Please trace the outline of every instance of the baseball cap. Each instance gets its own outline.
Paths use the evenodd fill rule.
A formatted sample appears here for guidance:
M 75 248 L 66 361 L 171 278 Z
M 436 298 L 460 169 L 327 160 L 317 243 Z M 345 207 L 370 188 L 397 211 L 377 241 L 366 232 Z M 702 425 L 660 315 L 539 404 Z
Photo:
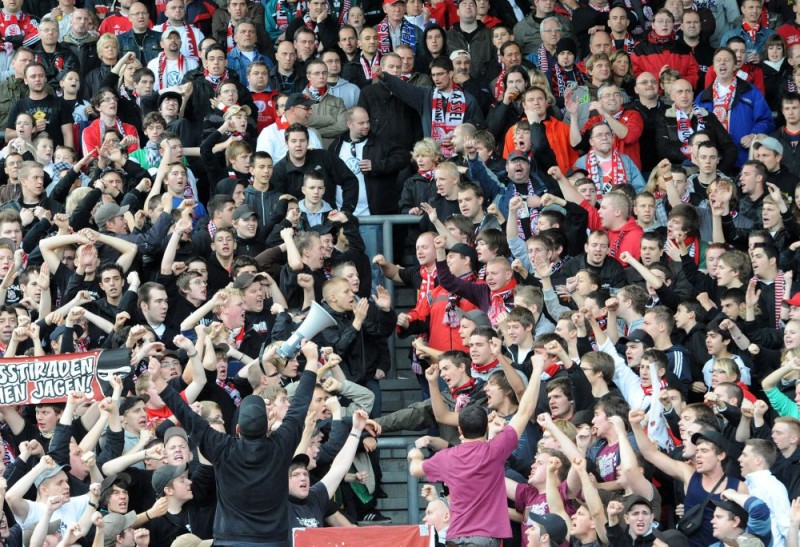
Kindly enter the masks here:
M 671 529 L 672 530 L 661 531 L 653 528 L 652 533 L 655 537 L 671 547 L 689 547 L 690 545 L 688 538 L 684 534 L 677 530 Z
M 285 110 L 289 110 L 291 108 L 295 106 L 304 106 L 311 107 L 319 101 L 314 100 L 303 94 L 299 93 L 293 93 L 288 99 L 285 106 Z
M 162 38 L 165 38 L 174 33 L 179 35 L 180 36 L 181 36 L 180 31 L 175 27 L 168 26 L 163 32 L 162 34 Z
M 406 1 L 404 0 L 383 0 L 383 5 L 392 5 L 399 2 L 406 3 Z
M 105 496 L 105 494 L 111 490 L 114 485 L 116 485 L 126 490 L 129 488 L 131 481 L 130 475 L 126 473 L 116 474 L 110 475 L 103 480 L 101 484 L 101 498 Z
M 68 465 L 61 465 L 54 468 L 46 470 L 38 475 L 34 482 L 36 489 L 46 480 L 56 476 L 56 475 L 62 471 L 67 472 L 71 469 Z
M 720 433 L 714 430 L 706 430 L 708 431 L 703 431 L 693 434 L 691 438 L 692 443 L 696 445 L 701 440 L 706 440 L 718 446 L 723 451 L 727 453 L 730 451 L 728 440 Z
M 516 160 L 520 160 L 529 161 L 528 155 L 519 150 L 515 149 L 509 154 L 507 158 L 507 162 L 515 161 Z
M 319 234 L 320 236 L 330 234 L 334 231 L 334 227 L 330 222 L 325 222 L 309 228 L 308 232 L 309 231 L 315 232 Z
M 99 229 L 103 229 L 106 222 L 111 220 L 118 216 L 122 215 L 129 211 L 129 206 L 125 205 L 121 207 L 114 203 L 108 203 L 102 205 L 95 211 L 94 216 L 95 223 Z
M 747 511 L 741 506 L 729 500 L 717 500 L 711 499 L 710 502 L 715 506 L 731 513 L 736 517 L 739 517 L 740 521 L 740 527 L 745 530 L 749 516 Z
M 535 523 L 540 525 L 547 533 L 550 537 L 550 545 L 559 545 L 566 540 L 567 533 L 567 527 L 565 521 L 559 516 L 553 513 L 541 515 L 533 513 L 529 513 L 526 525 L 530 526 Z
M 540 213 L 551 211 L 559 213 L 565 217 L 567 216 L 567 212 L 565 208 L 559 205 L 555 204 L 549 204 L 541 209 Z
M 30 543 L 35 529 L 39 522 L 34 522 L 23 529 L 23 535 L 22 539 L 23 545 L 29 545 Z M 60 519 L 55 520 L 51 520 L 48 524 L 47 535 L 53 534 L 61 531 L 61 526 L 62 524 Z
M 160 94 L 157 105 L 159 108 L 164 101 L 168 99 L 173 99 L 178 101 L 179 107 L 182 105 L 183 99 L 182 95 L 174 91 L 167 91 L 161 94 Z
M 310 458 L 306 453 L 301 453 L 294 456 L 291 461 L 291 465 L 299 465 L 307 468 L 310 464 Z
M 619 344 L 626 344 L 629 342 L 634 342 L 643 343 L 646 347 L 650 348 L 654 347 L 654 342 L 652 338 L 648 333 L 641 329 L 636 329 L 628 334 L 627 336 L 620 337 L 618 341 Z
M 757 149 L 764 147 L 778 154 L 783 155 L 784 150 L 783 146 L 776 138 L 767 136 L 763 139 L 759 141 L 754 142 L 754 147 Z
M 251 109 L 246 105 L 231 105 L 225 112 L 222 119 L 227 120 L 231 118 L 231 117 L 243 111 L 245 112 L 248 117 L 251 113 Z
M 202 540 L 197 536 L 193 534 L 183 534 L 175 539 L 171 544 L 170 547 L 211 547 L 214 539 Z
M 465 257 L 469 257 L 471 261 L 472 270 L 476 270 L 478 262 L 477 253 L 475 249 L 469 245 L 462 243 L 457 243 L 450 248 L 447 252 L 454 252 L 459 254 Z
M 131 511 L 125 514 L 113 513 L 108 513 L 103 517 L 104 523 L 104 528 L 103 530 L 105 547 L 113 547 L 116 541 L 116 537 L 132 526 L 136 519 L 136 511 Z
M 132 396 L 126 397 L 121 400 L 119 408 L 119 413 L 121 417 L 128 411 L 136 404 L 140 401 L 147 403 L 149 399 L 149 397 L 145 395 L 141 395 L 139 396 Z
M 168 428 L 164 434 L 164 445 L 173 437 L 177 436 L 181 438 L 186 442 L 187 446 L 189 445 L 189 441 L 188 436 L 185 430 L 181 427 L 175 426 Z
M 179 466 L 175 466 L 167 463 L 155 471 L 152 476 L 151 483 L 157 497 L 162 497 L 164 494 L 163 490 L 169 482 L 183 474 L 187 469 L 186 463 Z M 263 398 L 262 400 L 262 407 L 263 405 Z
M 266 412 L 266 407 L 262 398 L 254 395 L 249 395 L 243 399 L 239 409 L 239 414 L 238 425 L 241 436 L 247 438 L 260 438 L 265 437 L 267 432 L 268 420 Z
M 796 292 L 790 299 L 785 299 L 784 301 L 790 306 L 800 306 L 800 292 Z
M 258 216 L 255 210 L 248 204 L 238 205 L 234 211 L 232 217 L 234 221 L 244 218 L 248 218 L 252 216 Z
M 266 274 L 262 273 L 258 273 L 254 274 L 249 272 L 244 272 L 239 274 L 236 278 L 234 282 L 234 288 L 241 290 L 245 290 L 258 280 L 267 279 Z
M 628 513 L 634 505 L 646 505 L 652 511 L 653 507 L 652 502 L 648 500 L 642 496 L 638 495 L 631 495 L 624 503 L 624 513 Z
M 456 312 L 460 320 L 461 319 L 466 318 L 474 323 L 475 323 L 476 327 L 492 327 L 491 323 L 486 313 L 480 310 L 472 310 L 468 312 L 458 309 Z
M 451 61 L 455 61 L 459 56 L 464 55 L 466 55 L 471 61 L 471 56 L 469 52 L 469 51 L 462 49 L 457 49 L 450 54 L 450 59 Z

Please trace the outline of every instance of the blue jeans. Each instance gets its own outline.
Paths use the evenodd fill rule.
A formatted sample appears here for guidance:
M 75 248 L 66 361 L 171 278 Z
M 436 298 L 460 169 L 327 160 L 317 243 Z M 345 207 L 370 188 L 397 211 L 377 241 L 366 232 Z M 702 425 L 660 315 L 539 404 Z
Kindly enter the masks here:
M 379 381 L 373 378 L 371 378 L 366 380 L 365 387 L 373 393 L 375 398 L 371 412 L 369 414 L 370 418 L 376 418 L 381 416 L 382 406 L 382 395 Z
M 359 232 L 365 244 L 365 254 L 371 258 L 383 252 L 382 225 L 359 225 Z M 375 264 L 371 264 L 372 279 L 371 288 L 372 292 L 375 292 L 378 285 L 384 286 L 384 277 L 381 268 Z

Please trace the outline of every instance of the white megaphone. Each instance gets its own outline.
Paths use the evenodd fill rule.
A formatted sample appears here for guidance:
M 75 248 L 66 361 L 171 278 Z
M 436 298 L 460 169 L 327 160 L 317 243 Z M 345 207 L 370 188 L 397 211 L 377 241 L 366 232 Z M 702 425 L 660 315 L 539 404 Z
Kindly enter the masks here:
M 281 345 L 277 352 L 277 355 L 287 360 L 293 358 L 300 350 L 301 343 L 303 339 L 311 339 L 326 328 L 334 326 L 337 324 L 336 320 L 321 306 L 315 302 L 312 302 L 310 310 L 307 316 L 298 329 L 292 334 L 290 338 Z

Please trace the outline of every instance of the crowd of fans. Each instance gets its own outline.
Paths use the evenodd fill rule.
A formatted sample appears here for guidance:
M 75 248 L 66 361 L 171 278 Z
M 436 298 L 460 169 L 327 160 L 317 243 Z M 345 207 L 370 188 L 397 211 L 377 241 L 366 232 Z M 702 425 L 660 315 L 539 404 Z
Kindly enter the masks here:
M 5 404 L 15 385 L 0 385 L 1 546 L 285 547 L 296 528 L 389 524 L 377 437 L 410 430 L 421 435 L 408 455 L 408 472 L 424 478 L 425 518 L 439 545 L 458 546 L 797 547 L 800 534 L 800 294 L 792 278 L 800 273 L 800 2 L 749 0 L 532 0 L 381 0 L 155 0 L 1 0 L 0 118 L 6 121 L 0 173 L 0 357 L 39 359 L 98 350 L 116 367 L 101 383 L 104 396 L 70 390 L 58 403 Z M 383 414 L 382 383 L 390 373 L 394 335 L 411 339 L 411 370 L 420 383 L 420 403 Z M 394 232 L 397 265 L 383 255 L 383 228 L 373 216 L 403 213 L 420 220 Z M 327 319 L 309 341 L 286 343 L 310 314 Z M 384 280 L 414 289 L 414 305 L 399 310 Z

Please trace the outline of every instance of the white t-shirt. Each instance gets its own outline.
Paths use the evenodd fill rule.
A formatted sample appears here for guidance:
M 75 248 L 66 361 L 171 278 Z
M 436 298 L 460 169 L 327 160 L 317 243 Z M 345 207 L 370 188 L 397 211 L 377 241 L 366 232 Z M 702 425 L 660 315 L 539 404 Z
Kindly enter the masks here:
M 50 520 L 61 520 L 62 530 L 62 534 L 65 533 L 69 526 L 78 522 L 88 506 L 89 498 L 88 494 L 72 498 L 53 513 Z M 25 500 L 28 505 L 28 513 L 25 519 L 21 524 L 23 529 L 30 526 L 34 526 L 46 516 L 46 507 L 44 503 Z M 16 521 L 20 523 L 20 516 L 15 514 Z
M 183 58 L 183 68 L 179 67 L 178 60 L 167 60 L 163 78 L 165 88 L 173 87 L 181 84 L 184 76 L 188 72 L 198 67 L 198 62 L 190 58 Z M 159 56 L 148 63 L 147 68 L 151 70 L 155 75 L 154 90 L 161 90 L 161 79 L 159 76 Z

